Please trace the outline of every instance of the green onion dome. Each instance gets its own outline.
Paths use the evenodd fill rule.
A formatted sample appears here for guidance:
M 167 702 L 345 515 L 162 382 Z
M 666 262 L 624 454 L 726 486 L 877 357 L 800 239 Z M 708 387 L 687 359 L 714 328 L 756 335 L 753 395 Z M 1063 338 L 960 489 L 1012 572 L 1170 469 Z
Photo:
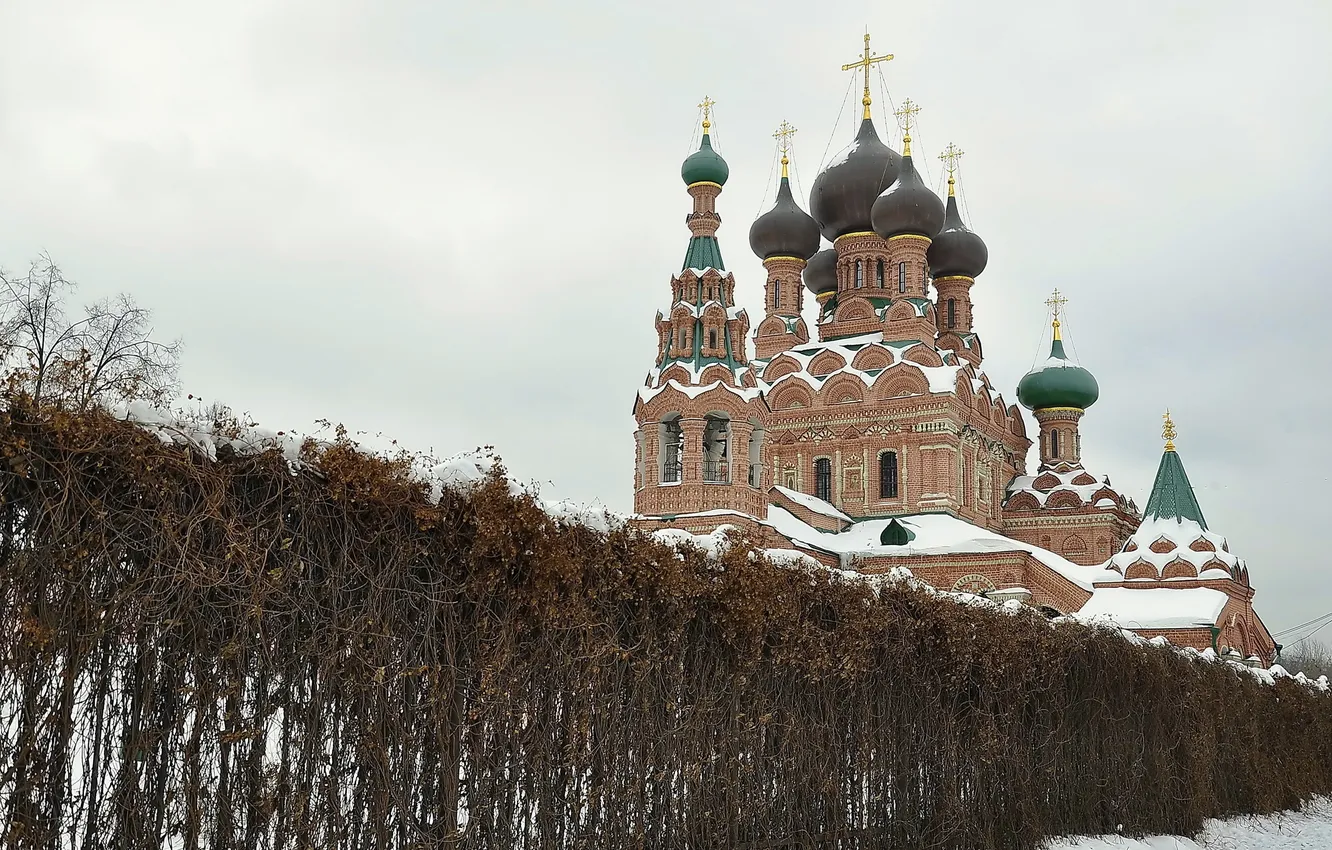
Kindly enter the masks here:
M 925 184 L 914 167 L 911 155 L 908 151 L 902 158 L 898 178 L 876 198 L 872 207 L 872 222 L 874 230 L 885 239 L 898 235 L 911 234 L 934 238 L 944 226 L 945 211 L 943 202 Z
M 826 248 L 814 254 L 808 261 L 802 275 L 806 288 L 817 297 L 822 294 L 834 292 L 837 287 L 836 267 L 837 261 L 837 251 L 833 248 Z
M 788 177 L 782 176 L 776 202 L 773 208 L 756 219 L 751 226 L 749 236 L 751 249 L 761 259 L 778 256 L 790 256 L 807 260 L 818 251 L 820 242 L 820 230 L 814 219 L 798 206 L 792 194 Z
M 871 119 L 865 117 L 852 144 L 833 159 L 814 180 L 810 195 L 810 213 L 820 225 L 824 237 L 831 242 L 848 233 L 871 231 L 872 206 L 880 194 L 897 180 L 899 169 L 899 156 L 879 139 Z
M 682 164 L 681 175 L 686 185 L 704 182 L 709 182 L 724 185 L 729 176 L 729 168 L 726 162 L 712 147 L 709 134 L 705 128 L 699 150 L 690 155 Z
M 985 269 L 988 261 L 988 249 L 980 237 L 966 227 L 961 218 L 955 196 L 951 191 L 947 200 L 943 228 L 928 247 L 927 257 L 931 271 L 935 277 L 964 276 L 975 278 Z
M 1051 352 L 1047 360 L 1025 375 L 1019 383 L 1017 391 L 1019 400 L 1024 407 L 1033 410 L 1061 407 L 1075 408 L 1084 410 L 1096 402 L 1099 396 L 1099 388 L 1093 374 L 1067 358 L 1056 326 Z

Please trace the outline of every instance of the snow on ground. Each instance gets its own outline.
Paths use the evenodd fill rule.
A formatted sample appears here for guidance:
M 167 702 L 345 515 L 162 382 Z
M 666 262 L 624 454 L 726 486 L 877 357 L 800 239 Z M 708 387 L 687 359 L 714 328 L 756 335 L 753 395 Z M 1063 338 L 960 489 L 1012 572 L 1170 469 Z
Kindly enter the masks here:
M 1044 850 L 1329 850 L 1332 846 L 1332 798 L 1319 798 L 1299 811 L 1288 811 L 1266 816 L 1207 821 L 1202 832 L 1193 839 L 1176 836 L 1156 836 L 1139 839 L 1130 839 L 1117 836 L 1068 837 L 1049 842 Z

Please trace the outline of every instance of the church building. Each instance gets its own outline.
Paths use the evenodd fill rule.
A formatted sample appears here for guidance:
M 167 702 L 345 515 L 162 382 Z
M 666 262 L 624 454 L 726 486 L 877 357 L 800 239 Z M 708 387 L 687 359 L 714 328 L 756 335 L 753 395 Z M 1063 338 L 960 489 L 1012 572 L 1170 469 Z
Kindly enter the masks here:
M 983 371 L 984 353 L 970 294 L 988 264 L 987 245 L 963 221 L 955 194 L 958 149 L 950 144 L 941 157 L 948 167 L 948 194 L 942 201 L 925 183 L 913 162 L 911 128 L 918 108 L 907 99 L 896 112 L 903 131 L 900 154 L 882 140 L 872 118 L 869 74 L 877 61 L 866 34 L 862 59 L 845 67 L 864 73 L 863 117 L 852 141 L 814 178 L 806 212 L 793 194 L 788 174 L 790 127 L 783 121 L 781 171 L 775 205 L 752 223 L 748 243 L 765 268 L 762 315 L 755 324 L 735 300 L 737 281 L 721 259 L 718 204 L 730 170 L 711 140 L 711 101 L 704 99 L 701 144 L 680 169 L 693 209 L 685 218 L 690 235 L 681 269 L 670 278 L 670 306 L 656 317 L 658 355 L 636 399 L 635 523 L 707 534 L 722 525 L 740 526 L 768 546 L 797 549 L 829 565 L 874 574 L 903 566 L 934 587 L 1023 602 L 1049 614 L 1105 615 L 1138 633 L 1263 664 L 1271 664 L 1277 645 L 1253 609 L 1248 567 L 1206 523 L 1175 446 L 1174 425 L 1166 414 L 1165 448 L 1151 495 L 1144 509 L 1083 465 L 1079 423 L 1100 395 L 1095 377 L 1069 357 L 1062 340 L 1059 291 L 1051 297 L 1053 339 L 1049 357 L 1016 383 L 1015 399 L 1034 414 L 1038 433 L 1029 434 L 1019 409 Z M 813 297 L 814 329 L 804 318 L 806 294 Z M 1038 464 L 1027 472 L 1033 441 Z

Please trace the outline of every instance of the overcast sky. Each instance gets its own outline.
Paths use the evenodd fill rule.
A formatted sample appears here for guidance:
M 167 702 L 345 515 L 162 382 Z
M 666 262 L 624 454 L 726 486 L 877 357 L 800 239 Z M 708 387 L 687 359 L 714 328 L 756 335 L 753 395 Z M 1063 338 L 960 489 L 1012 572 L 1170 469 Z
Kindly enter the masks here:
M 867 26 L 876 52 L 896 54 L 874 81 L 876 124 L 899 147 L 881 92 L 922 105 L 914 147 L 934 186 L 942 185 L 938 151 L 951 140 L 966 150 L 961 179 L 970 224 L 989 244 L 990 266 L 973 291 L 988 373 L 1007 396 L 1041 351 L 1046 296 L 1056 285 L 1070 298 L 1068 329 L 1077 356 L 1100 379 L 1101 399 L 1083 421 L 1084 461 L 1144 505 L 1161 451 L 1160 414 L 1169 405 L 1181 434 L 1177 442 L 1209 522 L 1250 565 L 1259 611 L 1275 631 L 1332 610 L 1327 530 L 1329 485 L 1327 385 L 1332 124 L 1332 3 L 1029 3 L 737 2 L 390 2 L 235 0 L 227 3 L 4 0 L 0 15 L 0 265 L 15 271 L 46 249 L 91 298 L 123 289 L 154 310 L 161 335 L 184 338 L 184 390 L 249 411 L 266 426 L 310 430 L 323 417 L 443 454 L 494 444 L 517 476 L 545 481 L 545 493 L 631 508 L 633 400 L 655 353 L 653 318 L 684 255 L 689 200 L 678 177 L 704 94 L 716 99 L 715 138 L 732 171 L 719 205 L 723 252 L 754 325 L 762 313 L 762 267 L 747 249 L 748 224 L 772 200 L 773 130 L 783 118 L 798 126 L 795 155 L 802 206 L 821 161 L 850 141 L 859 99 L 839 65 L 856 59 Z

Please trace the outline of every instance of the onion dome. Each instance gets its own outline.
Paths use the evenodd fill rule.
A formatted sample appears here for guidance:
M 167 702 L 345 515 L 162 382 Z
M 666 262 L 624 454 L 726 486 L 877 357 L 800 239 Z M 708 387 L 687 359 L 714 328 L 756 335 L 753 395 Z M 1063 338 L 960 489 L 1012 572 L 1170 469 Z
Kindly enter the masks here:
M 835 248 L 826 248 L 814 254 L 809 259 L 802 275 L 806 288 L 817 297 L 824 294 L 834 292 L 837 287 L 836 267 L 837 255 Z
M 818 251 L 820 242 L 819 227 L 815 220 L 799 207 L 792 194 L 788 177 L 783 173 L 774 207 L 755 220 L 751 226 L 749 236 L 751 249 L 761 259 L 777 256 L 790 256 L 807 260 Z M 786 158 L 783 156 L 783 172 L 786 168 Z
M 712 147 L 708 130 L 708 122 L 705 122 L 700 148 L 689 156 L 682 165 L 681 172 L 682 178 L 687 185 L 703 182 L 708 182 L 724 185 L 729 176 L 729 167 L 726 162 Z
M 976 277 L 985 269 L 988 259 L 988 249 L 980 237 L 966 227 L 961 218 L 953 189 L 953 178 L 949 177 L 949 190 L 943 227 L 927 250 L 927 258 L 934 277 L 959 276 Z
M 902 159 L 897 180 L 879 195 L 872 206 L 872 221 L 874 230 L 885 238 L 905 234 L 913 234 L 933 238 L 943 228 L 945 217 L 944 203 L 925 184 L 914 167 L 908 147 Z
M 1085 409 L 1095 403 L 1099 396 L 1099 388 L 1093 374 L 1067 358 L 1060 335 L 1057 318 L 1054 327 L 1054 337 L 1049 358 L 1024 376 L 1018 384 L 1018 398 L 1022 405 L 1032 410 L 1062 407 Z
M 871 231 L 871 214 L 876 198 L 897 180 L 899 171 L 899 156 L 880 140 L 871 120 L 865 117 L 853 142 L 824 168 L 814 181 L 810 196 L 810 212 L 821 228 L 823 236 L 830 241 L 849 233 Z

